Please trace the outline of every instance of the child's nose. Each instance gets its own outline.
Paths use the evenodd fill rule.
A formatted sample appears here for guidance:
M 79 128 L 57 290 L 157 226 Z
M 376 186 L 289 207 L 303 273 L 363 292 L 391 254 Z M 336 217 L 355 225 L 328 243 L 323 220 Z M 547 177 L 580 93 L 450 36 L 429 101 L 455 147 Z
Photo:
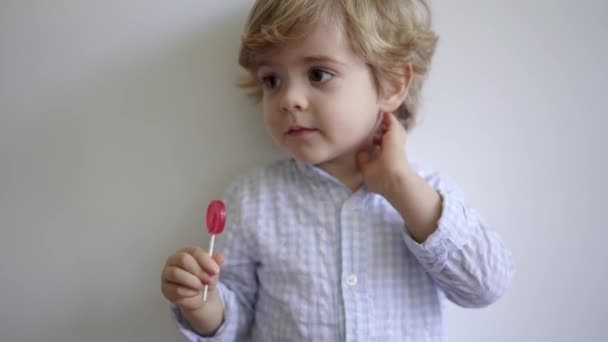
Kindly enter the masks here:
M 290 82 L 284 86 L 281 99 L 281 109 L 288 112 L 295 111 L 303 111 L 307 110 L 308 106 L 308 101 L 305 89 L 292 82 Z

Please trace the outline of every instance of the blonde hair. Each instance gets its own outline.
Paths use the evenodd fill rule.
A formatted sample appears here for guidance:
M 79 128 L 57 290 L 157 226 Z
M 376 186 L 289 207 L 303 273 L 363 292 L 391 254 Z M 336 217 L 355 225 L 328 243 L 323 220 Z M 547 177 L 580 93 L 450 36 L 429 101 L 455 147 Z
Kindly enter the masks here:
M 400 80 L 403 68 L 410 62 L 413 70 L 408 96 L 395 113 L 406 129 L 411 128 L 415 122 L 419 106 L 421 88 L 428 72 L 438 38 L 431 28 L 431 12 L 428 0 L 257 0 L 250 13 L 243 36 L 239 57 L 239 64 L 251 73 L 238 82 L 240 87 L 251 90 L 249 95 L 259 101 L 262 97 L 262 90 L 259 83 L 252 74 L 256 66 L 256 57 L 288 41 L 303 38 L 316 24 L 325 23 L 344 24 L 339 26 L 347 35 L 352 49 L 370 67 L 378 88 L 382 81 L 395 82 Z

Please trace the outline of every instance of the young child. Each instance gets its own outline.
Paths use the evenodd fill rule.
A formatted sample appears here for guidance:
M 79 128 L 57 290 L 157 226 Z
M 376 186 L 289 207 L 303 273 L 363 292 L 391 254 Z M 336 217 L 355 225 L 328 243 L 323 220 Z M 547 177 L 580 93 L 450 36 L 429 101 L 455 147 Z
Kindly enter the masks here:
M 198 246 L 180 250 L 169 257 L 162 274 L 162 293 L 170 301 L 181 330 L 190 341 L 233 341 L 248 337 L 255 341 L 447 341 L 441 316 L 444 298 L 464 307 L 485 307 L 502 296 L 515 272 L 511 254 L 475 211 L 467 205 L 457 187 L 434 172 L 408 162 L 405 146 L 407 133 L 415 121 L 422 82 L 427 73 L 437 39 L 430 26 L 430 8 L 426 0 L 256 0 L 242 42 L 239 62 L 251 75 L 244 83 L 263 102 L 264 118 L 270 136 L 292 157 L 260 168 L 236 180 L 227 190 L 224 200 L 228 209 L 223 249 L 226 257 L 219 253 L 210 256 Z M 205 284 L 209 284 L 209 299 L 204 303 L 201 292 Z

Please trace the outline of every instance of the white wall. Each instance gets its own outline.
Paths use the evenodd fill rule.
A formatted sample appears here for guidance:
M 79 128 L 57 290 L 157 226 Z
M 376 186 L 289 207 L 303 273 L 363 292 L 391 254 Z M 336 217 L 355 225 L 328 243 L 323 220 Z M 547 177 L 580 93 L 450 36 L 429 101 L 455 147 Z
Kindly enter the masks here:
M 279 156 L 264 134 L 258 111 L 232 84 L 239 73 L 236 62 L 239 35 L 251 1 L 162 1 L 154 0 L 62 1 L 3 0 L 0 9 L 0 341 L 180 341 L 160 292 L 159 274 L 166 256 L 179 246 L 207 243 L 203 215 L 208 201 L 218 196 L 231 178 L 255 164 Z M 506 296 L 497 305 L 481 310 L 448 309 L 448 324 L 453 341 L 598 341 L 608 339 L 607 316 L 608 249 L 603 246 L 608 237 L 604 216 L 607 166 L 604 95 L 608 73 L 608 3 L 599 0 L 569 1 L 444 1 L 434 1 L 437 32 L 442 36 L 426 90 L 422 124 L 410 135 L 411 157 L 447 173 L 465 189 L 470 200 L 512 247 L 518 266 L 517 278 Z

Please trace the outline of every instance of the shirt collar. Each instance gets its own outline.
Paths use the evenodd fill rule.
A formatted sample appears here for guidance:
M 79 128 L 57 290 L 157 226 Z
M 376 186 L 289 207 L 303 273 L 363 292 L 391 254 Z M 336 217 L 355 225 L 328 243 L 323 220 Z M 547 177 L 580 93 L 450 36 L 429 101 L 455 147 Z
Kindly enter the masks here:
M 365 184 L 358 190 L 354 193 L 343 184 L 336 178 L 319 167 L 299 160 L 293 157 L 290 158 L 298 171 L 306 177 L 310 178 L 314 182 L 326 189 L 343 200 L 353 196 L 358 197 L 368 192 L 367 186 Z M 339 195 L 335 192 L 339 192 Z

